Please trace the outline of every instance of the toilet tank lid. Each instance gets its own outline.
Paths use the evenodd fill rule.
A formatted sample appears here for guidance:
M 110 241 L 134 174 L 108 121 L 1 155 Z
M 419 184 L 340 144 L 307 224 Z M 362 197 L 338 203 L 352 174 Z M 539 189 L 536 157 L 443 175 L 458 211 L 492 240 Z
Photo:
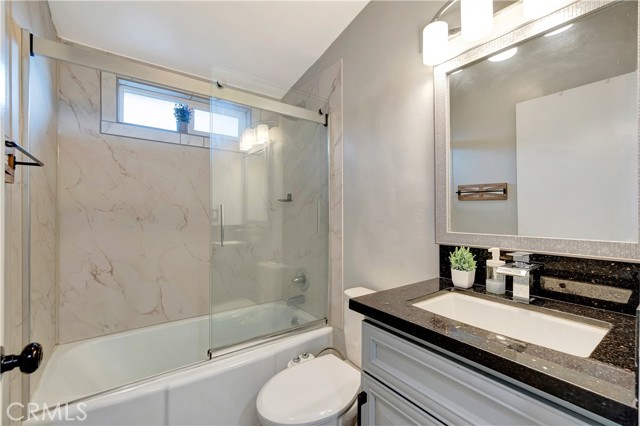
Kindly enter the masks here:
M 353 287 L 355 288 L 351 288 L 344 291 L 344 297 L 345 299 L 349 299 L 362 296 L 373 293 L 377 292 L 376 291 L 365 287 Z

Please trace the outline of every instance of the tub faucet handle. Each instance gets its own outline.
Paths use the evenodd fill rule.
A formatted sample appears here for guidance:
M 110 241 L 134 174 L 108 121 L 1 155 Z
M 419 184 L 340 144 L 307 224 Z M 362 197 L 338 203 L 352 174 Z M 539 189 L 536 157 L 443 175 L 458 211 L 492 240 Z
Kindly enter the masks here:
M 292 279 L 292 283 L 297 286 L 303 291 L 307 290 L 309 286 L 309 282 L 304 271 L 300 270 L 299 270 L 294 278 Z

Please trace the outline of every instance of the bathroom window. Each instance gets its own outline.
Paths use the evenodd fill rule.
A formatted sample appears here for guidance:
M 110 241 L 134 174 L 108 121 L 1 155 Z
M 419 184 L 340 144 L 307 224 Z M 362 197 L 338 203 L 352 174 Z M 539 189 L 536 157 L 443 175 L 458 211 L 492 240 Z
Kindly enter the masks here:
M 217 100 L 214 112 L 210 112 L 210 106 L 207 99 L 122 79 L 118 79 L 119 121 L 124 123 L 175 131 L 176 123 L 173 110 L 176 103 L 184 103 L 194 110 L 194 114 L 189 126 L 189 133 L 207 136 L 212 132 L 221 136 L 237 139 L 246 125 L 249 109 Z
M 160 142 L 186 145 L 206 148 L 210 147 L 210 135 L 215 135 L 216 143 L 238 143 L 240 135 L 251 120 L 251 109 L 224 101 L 217 100 L 211 105 L 209 99 L 170 89 L 121 78 L 113 74 L 102 72 L 102 133 Z M 187 133 L 177 133 L 176 122 L 174 115 L 175 103 L 186 103 L 194 112 Z

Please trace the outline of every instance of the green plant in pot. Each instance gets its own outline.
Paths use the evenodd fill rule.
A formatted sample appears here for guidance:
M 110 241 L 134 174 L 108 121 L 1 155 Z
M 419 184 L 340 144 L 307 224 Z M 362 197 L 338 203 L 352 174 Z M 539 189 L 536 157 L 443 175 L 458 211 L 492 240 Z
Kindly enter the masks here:
M 193 109 L 186 104 L 180 103 L 176 103 L 174 109 L 174 115 L 176 119 L 177 126 L 177 130 L 181 133 L 188 133 L 188 125 L 190 121 L 193 114 Z
M 456 247 L 456 249 L 450 254 L 451 272 L 452 279 L 454 286 L 462 288 L 469 288 L 473 285 L 476 269 L 476 265 L 475 256 L 470 251 L 469 247 Z

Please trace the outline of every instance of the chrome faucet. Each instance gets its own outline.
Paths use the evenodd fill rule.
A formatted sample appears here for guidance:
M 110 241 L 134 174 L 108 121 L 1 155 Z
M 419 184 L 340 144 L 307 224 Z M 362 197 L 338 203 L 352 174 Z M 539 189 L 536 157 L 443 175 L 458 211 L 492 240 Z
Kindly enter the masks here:
M 296 275 L 292 280 L 292 284 L 293 284 L 299 287 L 302 291 L 306 291 L 307 290 L 309 286 L 309 282 L 303 270 L 299 270 Z
M 513 277 L 513 285 L 512 296 L 513 300 L 524 303 L 528 303 L 532 300 L 530 296 L 530 290 L 534 282 L 534 277 L 532 272 L 542 267 L 542 264 L 531 264 L 530 259 L 531 253 L 521 252 L 507 253 L 513 257 L 514 262 L 500 267 L 496 270 L 496 274 L 508 275 Z

